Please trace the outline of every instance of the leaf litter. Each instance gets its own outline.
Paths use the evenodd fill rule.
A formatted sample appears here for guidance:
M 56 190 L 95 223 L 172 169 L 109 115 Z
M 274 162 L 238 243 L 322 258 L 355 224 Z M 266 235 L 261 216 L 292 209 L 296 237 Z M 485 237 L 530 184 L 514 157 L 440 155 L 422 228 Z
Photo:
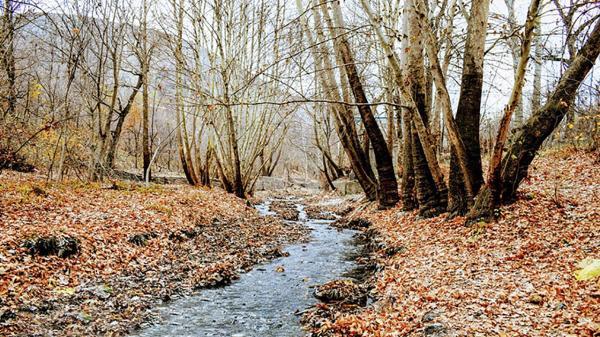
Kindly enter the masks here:
M 47 183 L 40 177 L 6 171 L 0 177 L 0 336 L 29 335 L 33 336 L 94 335 L 119 336 L 139 327 L 143 323 L 156 318 L 153 308 L 158 304 L 203 288 L 226 285 L 256 264 L 282 254 L 280 247 L 286 243 L 303 239 L 307 230 L 295 223 L 286 223 L 272 216 L 262 217 L 244 202 L 222 191 L 184 186 L 143 185 L 119 183 L 119 187 L 74 182 L 60 183 Z M 78 247 L 69 254 L 59 253 L 63 248 L 47 245 L 75 241 Z M 38 247 L 51 248 L 41 255 Z
M 419 219 L 415 212 L 402 212 L 400 207 L 378 212 L 373 205 L 351 216 L 364 218 L 372 223 L 369 231 L 376 232 L 382 248 L 376 254 L 377 266 L 370 295 L 378 300 L 362 311 L 347 313 L 340 311 L 310 331 L 312 336 L 588 336 L 598 336 L 600 332 L 600 279 L 590 277 L 597 271 L 596 264 L 600 256 L 600 172 L 593 154 L 576 152 L 546 154 L 535 161 L 515 203 L 501 208 L 501 215 L 497 222 L 479 223 L 470 227 L 464 226 L 464 218 L 447 219 L 447 214 L 429 219 Z M 387 253 L 395 246 L 394 254 Z

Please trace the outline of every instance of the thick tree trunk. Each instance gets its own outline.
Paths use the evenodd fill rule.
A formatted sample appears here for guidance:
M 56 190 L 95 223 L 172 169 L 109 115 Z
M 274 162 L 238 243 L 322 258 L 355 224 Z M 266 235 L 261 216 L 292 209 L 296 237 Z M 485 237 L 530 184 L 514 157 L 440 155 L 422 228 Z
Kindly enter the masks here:
M 501 118 L 499 127 L 490 161 L 487 184 L 491 191 L 492 203 L 492 207 L 498 203 L 499 191 L 501 175 L 501 162 L 504 149 L 508 135 L 511 118 L 513 113 L 520 103 L 525 77 L 525 73 L 531 47 L 531 43 L 534 29 L 536 25 L 540 0 L 532 0 L 530 5 L 526 22 L 524 36 L 522 45 L 521 56 L 517 70 L 514 86 L 508 103 Z
M 446 85 L 446 81 L 443 68 L 439 63 L 438 56 L 438 52 L 433 32 L 429 23 L 426 19 L 426 7 L 424 1 L 420 0 L 418 3 L 420 8 L 421 26 L 426 43 L 428 57 L 431 65 L 432 74 L 437 88 L 438 106 L 443 110 L 445 123 L 448 130 L 448 135 L 452 148 L 456 154 L 460 173 L 463 179 L 466 195 L 463 197 L 467 198 L 469 205 L 475 194 L 473 179 L 469 169 L 469 159 L 465 145 L 460 134 L 452 113 L 450 97 Z M 457 172 L 451 172 L 453 175 Z
M 600 52 L 600 22 L 599 20 L 587 41 L 577 54 L 570 66 L 561 78 L 557 86 L 544 106 L 530 118 L 516 134 L 513 138 L 512 145 L 508 150 L 500 166 L 502 170 L 501 181 L 499 193 L 501 202 L 505 203 L 514 200 L 518 186 L 522 180 L 526 177 L 529 165 L 544 141 L 560 123 L 574 102 L 579 86 L 593 67 Z
M 322 6 L 323 12 L 328 23 L 333 36 L 335 36 L 335 45 L 338 52 L 345 67 L 345 72 L 353 94 L 355 101 L 360 104 L 358 110 L 360 115 L 371 145 L 373 147 L 378 175 L 379 182 L 378 193 L 378 199 L 380 207 L 384 208 L 393 206 L 399 201 L 397 180 L 395 175 L 393 162 L 384 137 L 375 118 L 368 101 L 348 42 L 342 33 L 334 29 L 326 7 Z M 336 27 L 340 28 L 345 26 L 338 0 L 332 3 L 334 23 Z
M 431 194 L 427 193 L 421 194 L 435 196 L 438 200 L 425 203 L 424 206 L 429 207 L 435 204 L 434 209 L 421 208 L 420 212 L 425 215 L 434 215 L 439 208 L 437 204 L 446 206 L 447 200 L 447 188 L 435 153 L 434 142 L 427 128 L 427 112 L 419 110 L 427 106 L 423 103 L 417 103 L 415 95 L 412 91 L 414 85 L 420 84 L 420 88 L 424 88 L 423 71 L 422 41 L 419 37 L 419 27 L 413 4 L 406 4 L 406 8 L 412 9 L 412 13 L 408 12 L 406 17 L 411 17 L 412 34 L 408 34 L 411 40 L 411 48 L 403 48 L 415 56 L 411 57 L 418 65 L 407 67 L 402 67 L 393 47 L 384 35 L 380 17 L 375 16 L 367 0 L 361 0 L 360 3 L 367 14 L 393 71 L 395 82 L 401 94 L 402 103 L 410 113 L 410 118 L 418 134 L 419 143 L 423 145 L 420 151 L 415 153 L 423 153 L 427 163 L 427 169 L 435 184 L 436 193 Z M 403 73 L 403 69 L 419 71 L 419 73 L 407 75 Z M 424 178 L 429 175 L 416 173 L 416 179 Z M 414 92 L 423 93 L 423 89 Z M 422 97 L 421 102 L 425 101 L 423 96 Z
M 496 182 L 496 190 L 487 185 L 480 191 L 477 201 L 469 215 L 471 222 L 480 218 L 489 218 L 494 215 L 494 208 L 499 204 L 495 202 L 508 203 L 515 199 L 518 187 L 527 174 L 529 166 L 542 144 L 558 126 L 569 110 L 576 96 L 577 90 L 593 66 L 600 53 L 600 20 L 595 26 L 588 39 L 572 61 L 570 66 L 561 77 L 556 87 L 543 107 L 534 113 L 520 129 L 512 137 L 511 145 L 504 156 L 500 164 L 501 174 Z
M 368 200 L 376 200 L 377 196 L 377 189 L 376 180 L 373 172 L 359 141 L 354 125 L 354 119 L 352 111 L 346 106 L 342 104 L 330 104 L 329 107 L 331 109 L 337 133 L 343 148 L 349 159 L 353 170 Z M 320 18 L 318 10 L 313 9 L 315 25 L 315 30 L 317 34 L 319 43 L 318 46 L 303 16 L 301 17 L 301 21 L 310 46 L 311 53 L 315 61 L 318 80 L 326 94 L 332 101 L 343 101 L 333 74 L 333 66 L 324 44 L 324 35 L 321 26 Z M 300 0 L 296 0 L 296 4 L 299 14 L 303 14 L 304 10 Z
M 490 0 L 473 2 L 471 9 L 467 32 L 467 38 L 464 55 L 461 88 L 456 117 L 456 125 L 466 151 L 466 168 L 471 179 L 472 191 L 473 195 L 468 196 L 464 176 L 461 171 L 458 155 L 455 147 L 451 148 L 449 187 L 449 202 L 448 209 L 453 214 L 465 214 L 472 202 L 471 198 L 477 193 L 483 181 L 479 132 L 480 112 L 483 81 L 483 61 Z
M 436 215 L 444 211 L 446 206 L 446 195 L 447 191 L 444 183 L 436 182 L 430 169 L 429 161 L 437 160 L 434 150 L 431 146 L 432 142 L 423 142 L 427 136 L 427 129 L 429 119 L 425 73 L 423 54 L 423 38 L 422 31 L 419 25 L 415 0 L 406 0 L 405 5 L 405 17 L 404 26 L 406 34 L 410 37 L 410 46 L 407 38 L 404 42 L 404 48 L 406 56 L 405 63 L 403 68 L 406 73 L 405 78 L 410 78 L 409 85 L 410 94 L 416 105 L 417 110 L 412 112 L 411 137 L 411 148 L 419 210 L 420 215 L 427 217 Z

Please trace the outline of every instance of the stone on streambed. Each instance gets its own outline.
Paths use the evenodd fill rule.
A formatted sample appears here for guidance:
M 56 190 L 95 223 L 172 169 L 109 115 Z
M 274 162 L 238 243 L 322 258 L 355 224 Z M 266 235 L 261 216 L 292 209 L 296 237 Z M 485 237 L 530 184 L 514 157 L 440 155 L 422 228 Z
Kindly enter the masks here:
M 80 251 L 80 247 L 79 240 L 71 236 L 65 235 L 60 236 L 54 236 L 40 237 L 27 240 L 23 243 L 23 247 L 28 248 L 30 255 L 47 256 L 55 255 L 62 258 L 66 258 L 79 253 Z
M 314 295 L 316 298 L 325 303 L 336 303 L 355 304 L 363 306 L 367 304 L 367 296 L 366 292 L 362 287 L 351 280 L 333 280 L 315 288 Z

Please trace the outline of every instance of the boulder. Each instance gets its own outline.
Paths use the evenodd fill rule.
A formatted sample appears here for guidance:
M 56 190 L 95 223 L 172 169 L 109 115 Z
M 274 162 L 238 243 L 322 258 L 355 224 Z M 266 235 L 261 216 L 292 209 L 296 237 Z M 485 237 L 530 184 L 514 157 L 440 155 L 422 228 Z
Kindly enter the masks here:
M 345 178 L 341 178 L 334 181 L 333 180 L 333 184 L 338 192 L 342 195 L 345 195 L 360 194 L 363 192 L 362 188 L 358 182 L 358 181 L 350 179 Z

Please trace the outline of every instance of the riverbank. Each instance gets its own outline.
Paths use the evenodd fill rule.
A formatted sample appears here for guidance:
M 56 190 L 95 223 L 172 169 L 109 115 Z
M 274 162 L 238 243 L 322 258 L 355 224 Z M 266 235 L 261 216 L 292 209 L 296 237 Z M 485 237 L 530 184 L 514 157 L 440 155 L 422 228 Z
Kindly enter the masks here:
M 111 185 L 68 183 L 46 183 L 41 177 L 5 171 L 0 177 L 0 336 L 124 335 L 152 317 L 152 307 L 201 289 L 224 285 L 254 265 L 282 254 L 280 247 L 284 244 L 304 239 L 307 233 L 305 228 L 273 217 L 262 217 L 243 201 L 221 191 L 185 186 L 165 186 L 122 183 Z
M 378 301 L 364 309 L 330 313 L 331 317 L 312 331 L 315 336 L 593 336 L 600 334 L 600 284 L 599 280 L 577 281 L 574 275 L 581 260 L 600 257 L 600 163 L 595 155 L 584 153 L 554 153 L 545 155 L 535 160 L 528 180 L 522 185 L 518 202 L 502 208 L 498 222 L 464 226 L 464 218 L 458 218 L 448 221 L 445 215 L 429 219 L 419 219 L 415 212 L 406 213 L 397 208 L 379 212 L 372 206 L 351 215 L 356 219 L 361 217 L 372 223 L 368 231 L 376 236 L 379 247 L 373 254 L 377 265 L 370 294 Z

